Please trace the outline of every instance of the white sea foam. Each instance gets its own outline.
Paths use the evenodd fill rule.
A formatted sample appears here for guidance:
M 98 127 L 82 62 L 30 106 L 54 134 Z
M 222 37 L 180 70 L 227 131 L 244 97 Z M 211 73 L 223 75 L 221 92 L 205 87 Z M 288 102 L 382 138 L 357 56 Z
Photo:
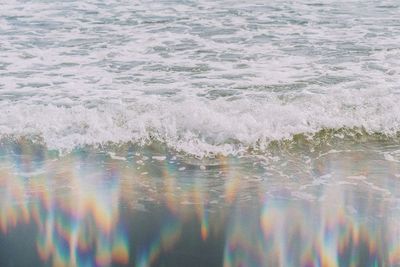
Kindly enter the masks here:
M 374 1 L 329 1 L 316 5 L 306 1 L 280 1 L 269 3 L 262 1 L 211 1 L 183 2 L 99 1 L 95 0 L 87 3 L 79 1 L 58 2 L 28 1 L 22 5 L 17 1 L 9 1 L 0 8 L 0 136 L 40 135 L 49 148 L 70 150 L 76 146 L 130 141 L 142 143 L 151 140 L 161 141 L 178 150 L 201 156 L 211 153 L 236 154 L 256 144 L 261 147 L 270 141 L 290 138 L 297 133 L 314 133 L 324 128 L 361 127 L 368 131 L 392 134 L 400 130 L 400 78 L 400 31 L 398 25 L 398 6 L 396 1 L 381 3 Z
M 177 102 L 166 100 L 144 98 L 133 104 L 104 104 L 89 108 L 83 106 L 59 107 L 52 105 L 2 104 L 0 118 L 0 131 L 2 135 L 40 135 L 50 148 L 69 149 L 80 145 L 130 141 L 144 143 L 150 140 L 156 140 L 164 142 L 175 149 L 198 155 L 213 153 L 234 154 L 253 145 L 288 138 L 295 134 L 304 133 L 314 133 L 324 128 L 363 127 L 368 131 L 392 134 L 400 130 L 400 115 L 399 98 L 391 94 L 384 95 L 365 93 L 361 91 L 348 91 L 345 93 L 339 92 L 326 95 L 305 95 L 289 102 L 284 102 L 278 99 L 258 100 L 243 99 L 230 101 L 222 100 L 207 100 L 194 99 Z

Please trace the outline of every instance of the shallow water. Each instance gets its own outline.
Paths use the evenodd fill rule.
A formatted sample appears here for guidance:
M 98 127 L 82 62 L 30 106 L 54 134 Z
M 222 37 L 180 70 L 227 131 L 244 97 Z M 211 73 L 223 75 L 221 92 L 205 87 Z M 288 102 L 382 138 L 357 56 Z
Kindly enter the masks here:
M 362 142 L 363 150 L 331 150 L 310 161 L 301 162 L 302 154 L 292 149 L 279 152 L 283 162 L 266 163 L 264 159 L 242 159 L 225 157 L 203 160 L 180 155 L 161 147 L 138 148 L 133 145 L 126 145 L 111 152 L 91 149 L 79 149 L 65 156 L 60 156 L 42 146 L 25 141 L 2 144 L 0 160 L 0 260 L 1 266 L 242 266 L 400 266 L 399 216 L 400 176 L 399 144 L 387 144 L 384 153 Z
M 290 1 L 153 1 L 97 0 L 83 1 L 11 0 L 0 4 L 0 266 L 300 266 L 304 267 L 361 266 L 400 266 L 399 191 L 400 168 L 400 6 L 397 0 L 331 1 L 314 2 L 306 0 Z
M 400 58 L 400 8 L 397 0 L 377 1 L 267 1 L 149 1 L 22 1 L 14 0 L 1 5 L 0 16 L 0 135 L 39 136 L 50 149 L 70 150 L 77 146 L 98 144 L 132 142 L 139 143 L 154 140 L 165 143 L 171 148 L 200 156 L 218 153 L 232 155 L 257 145 L 291 137 L 296 134 L 318 132 L 323 129 L 352 128 L 363 128 L 367 131 L 392 135 L 400 130 L 399 88 Z

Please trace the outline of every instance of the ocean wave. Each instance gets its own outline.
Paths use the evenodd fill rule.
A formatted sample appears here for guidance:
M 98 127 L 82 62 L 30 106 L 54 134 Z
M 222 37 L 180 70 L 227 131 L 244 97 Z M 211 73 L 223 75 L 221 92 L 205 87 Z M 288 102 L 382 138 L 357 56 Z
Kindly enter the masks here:
M 383 6 L 374 1 L 361 5 L 356 1 L 344 2 L 328 1 L 322 5 L 311 5 L 306 1 L 286 1 L 278 2 L 254 1 L 250 3 L 239 1 L 158 2 L 152 3 L 110 0 L 106 6 L 102 0 L 87 4 L 75 0 L 67 3 L 26 1 L 23 8 L 14 1 L 1 6 L 0 17 L 3 26 L 0 30 L 0 136 L 13 138 L 24 137 L 38 139 L 50 149 L 70 151 L 77 147 L 131 142 L 137 144 L 160 142 L 175 150 L 201 157 L 218 154 L 236 155 L 253 150 L 266 150 L 273 141 L 291 140 L 297 136 L 313 136 L 325 130 L 347 129 L 349 136 L 353 131 L 394 135 L 400 130 L 399 49 L 400 38 L 395 1 L 391 0 Z
M 260 99 L 247 97 L 234 100 L 223 98 L 213 100 L 197 97 L 181 99 L 143 97 L 129 103 L 123 101 L 119 104 L 105 102 L 92 106 L 79 105 L 71 106 L 44 105 L 8 102 L 1 105 L 0 124 L 0 136 L 39 136 L 49 149 L 70 150 L 80 146 L 130 142 L 141 144 L 147 144 L 152 141 L 163 142 L 169 147 L 182 152 L 202 157 L 213 154 L 236 155 L 255 148 L 259 150 L 266 149 L 272 141 L 289 140 L 297 135 L 312 136 L 326 129 L 346 129 L 347 134 L 362 133 L 369 134 L 378 133 L 389 136 L 396 135 L 400 128 L 400 96 L 392 92 L 360 90 L 343 90 L 324 94 L 303 93 L 290 98 L 272 94 Z

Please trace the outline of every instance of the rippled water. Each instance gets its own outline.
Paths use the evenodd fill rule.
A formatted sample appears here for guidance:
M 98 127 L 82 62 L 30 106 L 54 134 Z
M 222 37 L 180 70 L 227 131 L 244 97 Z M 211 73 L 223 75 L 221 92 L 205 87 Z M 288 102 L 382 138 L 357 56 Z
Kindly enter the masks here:
M 399 103 L 400 38 L 399 5 L 397 1 L 370 1 L 249 1 L 159 1 L 9 1 L 0 5 L 0 134 L 4 136 L 40 136 L 50 148 L 70 150 L 76 146 L 109 142 L 143 142 L 156 139 L 175 149 L 202 156 L 211 153 L 235 154 L 241 149 L 303 133 L 314 133 L 327 128 L 364 128 L 368 131 L 392 134 L 400 129 Z
M 11 0 L 0 4 L 0 266 L 139 266 L 248 266 L 339 267 L 400 266 L 399 210 L 400 140 L 400 3 L 396 1 L 305 1 L 161 1 L 89 0 L 85 1 Z

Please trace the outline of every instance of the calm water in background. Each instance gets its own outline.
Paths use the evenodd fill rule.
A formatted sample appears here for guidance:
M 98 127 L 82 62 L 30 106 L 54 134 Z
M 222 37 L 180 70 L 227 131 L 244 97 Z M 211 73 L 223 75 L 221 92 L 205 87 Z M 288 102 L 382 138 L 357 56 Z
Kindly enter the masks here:
M 400 266 L 399 182 L 400 176 L 400 87 L 400 7 L 398 1 L 198 1 L 43 1 L 0 2 L 0 266 L 352 266 Z

